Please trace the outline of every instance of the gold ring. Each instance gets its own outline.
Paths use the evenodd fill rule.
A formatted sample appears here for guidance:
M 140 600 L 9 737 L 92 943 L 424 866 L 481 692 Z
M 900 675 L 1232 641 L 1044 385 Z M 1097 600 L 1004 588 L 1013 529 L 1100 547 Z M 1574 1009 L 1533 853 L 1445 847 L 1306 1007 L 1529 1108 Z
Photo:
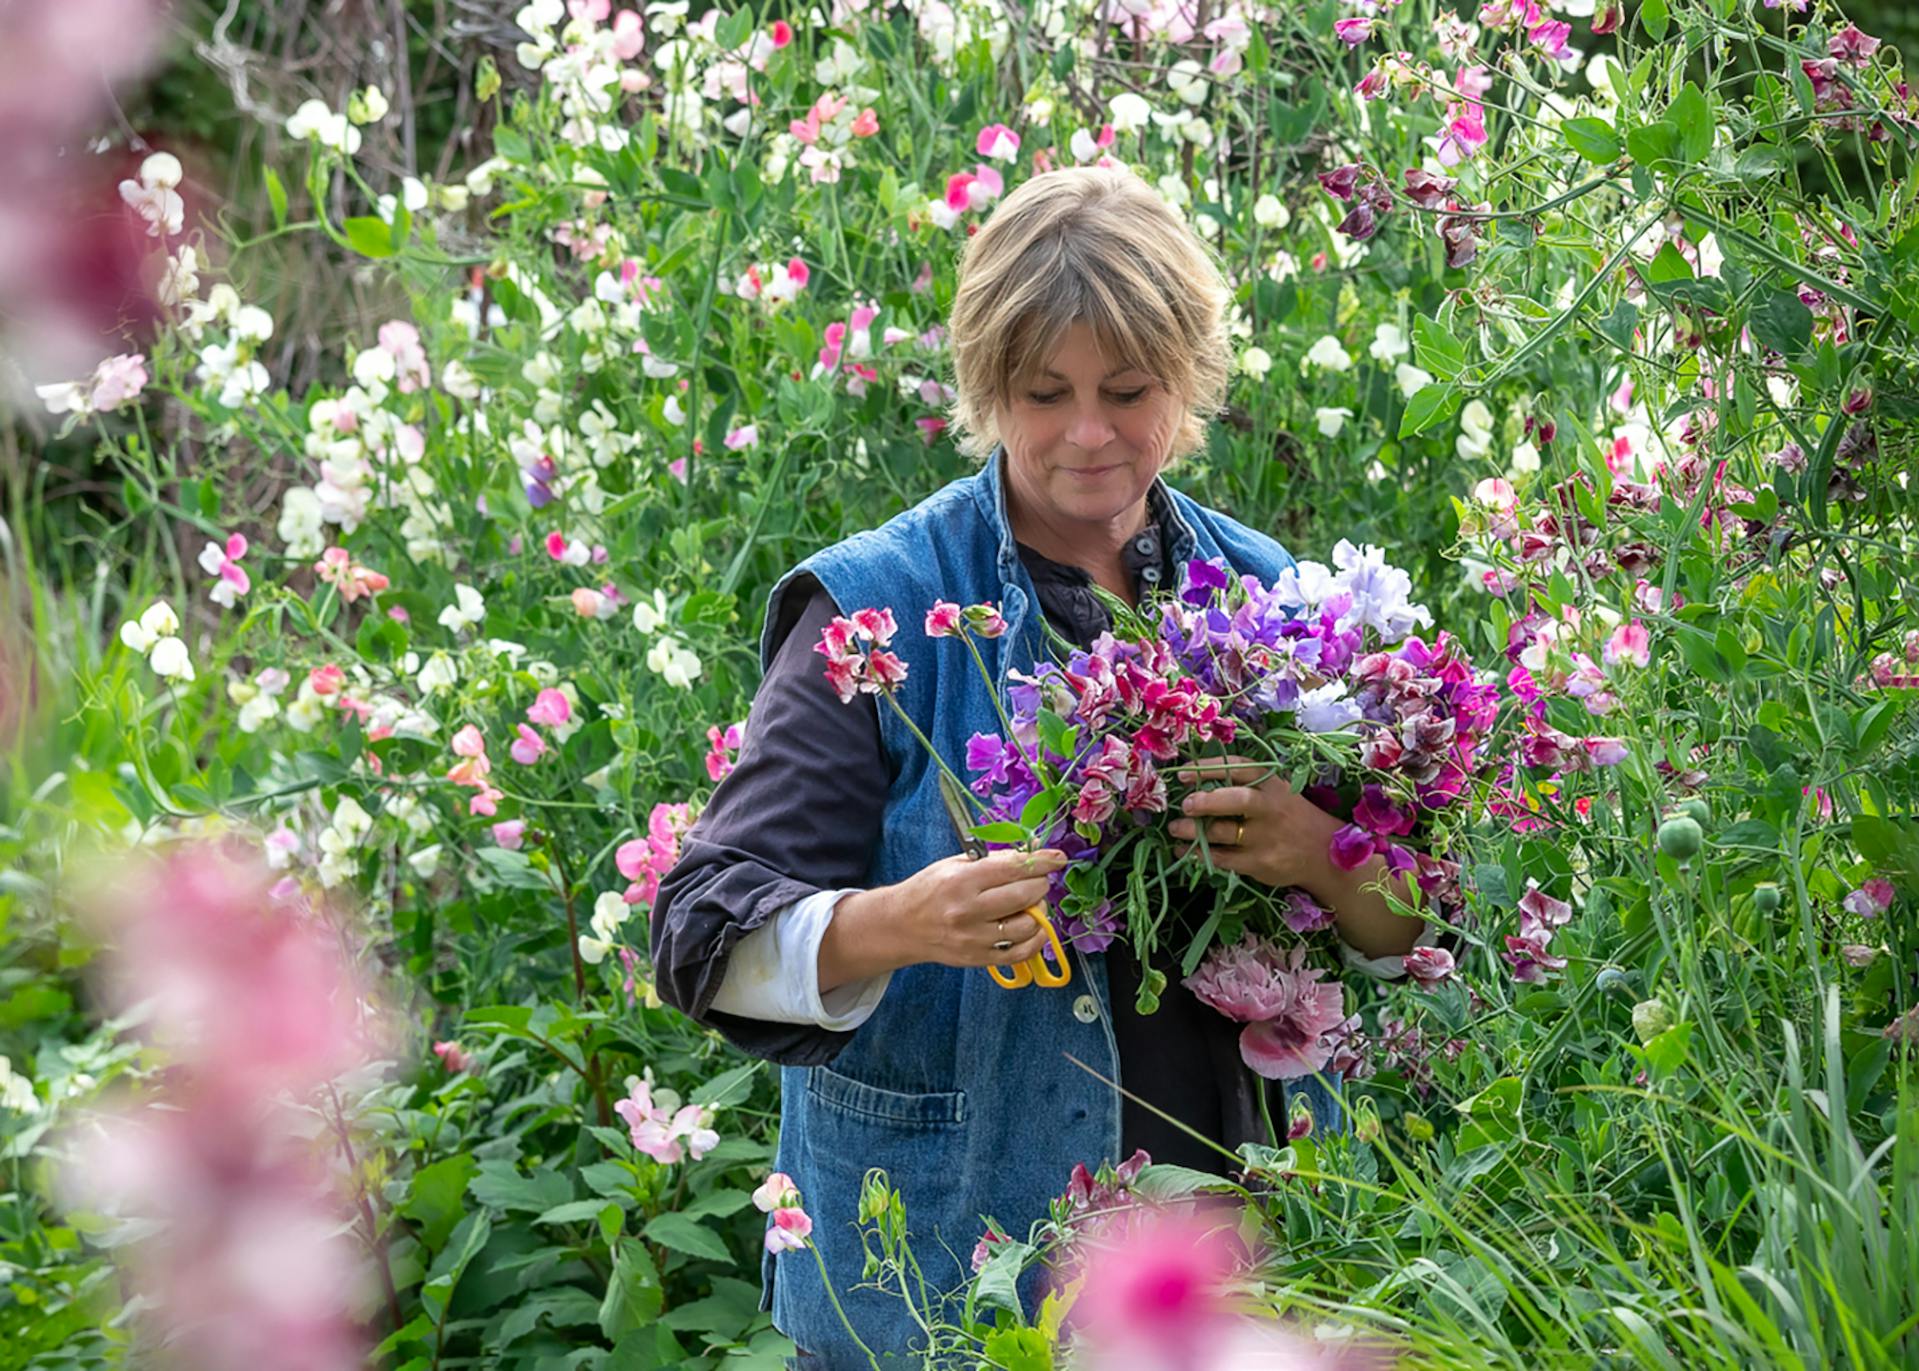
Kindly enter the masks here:
M 1244 830 L 1244 820 L 1241 818 L 1236 821 L 1236 833 L 1232 845 L 1237 847 L 1242 845 Z
M 1004 952 L 1010 950 L 1014 945 L 1011 940 L 1001 939 L 993 945 L 995 951 Z

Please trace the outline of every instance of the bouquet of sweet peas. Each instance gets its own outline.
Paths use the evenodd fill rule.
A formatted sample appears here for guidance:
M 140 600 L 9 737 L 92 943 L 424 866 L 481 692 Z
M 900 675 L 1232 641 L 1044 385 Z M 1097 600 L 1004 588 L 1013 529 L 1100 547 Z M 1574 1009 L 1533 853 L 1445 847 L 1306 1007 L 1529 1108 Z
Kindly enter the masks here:
M 990 844 L 1054 847 L 1072 860 L 1054 879 L 1050 902 L 1062 938 L 1090 952 L 1124 938 L 1142 965 L 1141 1009 L 1151 1011 L 1166 979 L 1152 964 L 1168 941 L 1189 986 L 1229 1016 L 1253 1023 L 1242 989 L 1248 978 L 1275 986 L 1281 999 L 1315 998 L 1327 1014 L 1337 1008 L 1338 990 L 1306 966 L 1306 937 L 1331 927 L 1332 917 L 1302 890 L 1275 891 L 1209 867 L 1203 829 L 1193 852 L 1177 859 L 1165 831 L 1170 777 L 1233 752 L 1258 759 L 1345 823 L 1333 837 L 1329 858 L 1348 871 L 1379 855 L 1419 901 L 1456 901 L 1458 867 L 1445 856 L 1451 834 L 1468 819 L 1479 780 L 1496 764 L 1487 741 L 1499 710 L 1498 686 L 1474 673 L 1461 644 L 1442 630 L 1427 640 L 1412 633 L 1431 626 L 1431 614 L 1409 601 L 1410 579 L 1373 549 L 1340 542 L 1329 565 L 1303 562 L 1267 586 L 1213 561 L 1188 562 L 1176 589 L 1133 608 L 1109 597 L 1114 627 L 1085 650 L 1060 641 L 1058 656 L 1012 678 L 999 735 L 974 735 L 963 760 L 982 819 L 975 833 Z M 887 648 L 896 629 L 891 611 L 868 609 L 834 623 L 818 647 L 844 700 L 866 691 L 892 700 L 906 667 Z M 1005 631 L 993 607 L 941 603 L 926 613 L 925 632 L 965 640 L 984 677 L 987 669 L 971 639 Z M 1187 873 L 1223 885 L 1198 927 L 1171 930 L 1169 879 Z

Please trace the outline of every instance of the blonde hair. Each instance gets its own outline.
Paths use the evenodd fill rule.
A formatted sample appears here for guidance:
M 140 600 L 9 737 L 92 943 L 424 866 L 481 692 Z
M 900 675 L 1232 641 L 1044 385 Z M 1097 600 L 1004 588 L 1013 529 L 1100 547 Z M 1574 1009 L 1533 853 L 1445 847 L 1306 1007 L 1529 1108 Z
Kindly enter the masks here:
M 958 394 L 954 418 L 961 450 L 983 460 L 999 442 L 994 409 L 1011 403 L 1016 384 L 1044 368 L 1066 331 L 1077 322 L 1090 326 L 1103 353 L 1118 365 L 1138 367 L 1156 378 L 1184 403 L 1184 413 L 1170 455 L 1182 456 L 1203 446 L 1207 421 L 1222 406 L 1231 363 L 1225 320 L 1228 289 L 1209 250 L 1153 189 L 1123 168 L 1078 167 L 1036 175 L 1012 191 L 966 248 L 948 326 Z

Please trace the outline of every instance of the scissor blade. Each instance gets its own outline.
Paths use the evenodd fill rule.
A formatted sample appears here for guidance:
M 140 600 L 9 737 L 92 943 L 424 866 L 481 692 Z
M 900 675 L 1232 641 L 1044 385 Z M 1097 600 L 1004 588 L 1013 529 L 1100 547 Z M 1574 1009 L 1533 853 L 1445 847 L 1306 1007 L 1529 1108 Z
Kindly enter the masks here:
M 970 856 L 977 857 L 983 854 L 984 845 L 971 834 L 972 823 L 965 800 L 957 791 L 957 783 L 943 772 L 940 777 L 941 796 L 956 834 L 964 851 Z

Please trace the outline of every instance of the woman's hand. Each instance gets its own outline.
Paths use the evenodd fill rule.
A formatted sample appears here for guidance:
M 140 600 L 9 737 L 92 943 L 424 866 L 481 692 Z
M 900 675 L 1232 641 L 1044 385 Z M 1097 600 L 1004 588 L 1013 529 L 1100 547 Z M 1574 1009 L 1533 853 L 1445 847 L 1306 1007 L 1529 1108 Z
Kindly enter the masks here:
M 1182 856 L 1196 845 L 1198 823 L 1204 822 L 1211 865 L 1219 869 L 1235 871 L 1275 887 L 1300 886 L 1311 890 L 1329 865 L 1328 846 L 1340 823 L 1300 794 L 1268 764 L 1235 755 L 1179 772 L 1177 777 L 1188 785 L 1203 779 L 1227 782 L 1216 789 L 1194 791 L 1182 804 L 1183 817 L 1172 820 L 1167 829 L 1173 838 L 1183 840 L 1175 850 Z
M 958 967 L 1016 964 L 1037 954 L 1046 940 L 1039 923 L 1024 911 L 1046 899 L 1050 875 L 1066 865 L 1065 854 L 1048 848 L 1034 853 L 998 849 L 977 860 L 958 855 L 936 861 L 899 884 L 849 894 L 838 903 L 820 946 L 819 983 L 822 995 L 846 983 L 926 961 Z
M 1259 880 L 1272 887 L 1298 886 L 1331 912 L 1343 940 L 1366 957 L 1398 956 L 1411 950 L 1424 921 L 1394 913 L 1381 889 L 1388 883 L 1402 899 L 1409 893 L 1403 876 L 1391 876 L 1377 855 L 1350 872 L 1333 865 L 1328 848 L 1341 823 L 1300 794 L 1268 764 L 1235 755 L 1178 772 L 1179 779 L 1190 784 L 1203 779 L 1224 780 L 1220 788 L 1193 792 L 1182 804 L 1183 815 L 1167 825 L 1180 857 L 1195 847 L 1198 824 L 1204 823 L 1211 865 Z

